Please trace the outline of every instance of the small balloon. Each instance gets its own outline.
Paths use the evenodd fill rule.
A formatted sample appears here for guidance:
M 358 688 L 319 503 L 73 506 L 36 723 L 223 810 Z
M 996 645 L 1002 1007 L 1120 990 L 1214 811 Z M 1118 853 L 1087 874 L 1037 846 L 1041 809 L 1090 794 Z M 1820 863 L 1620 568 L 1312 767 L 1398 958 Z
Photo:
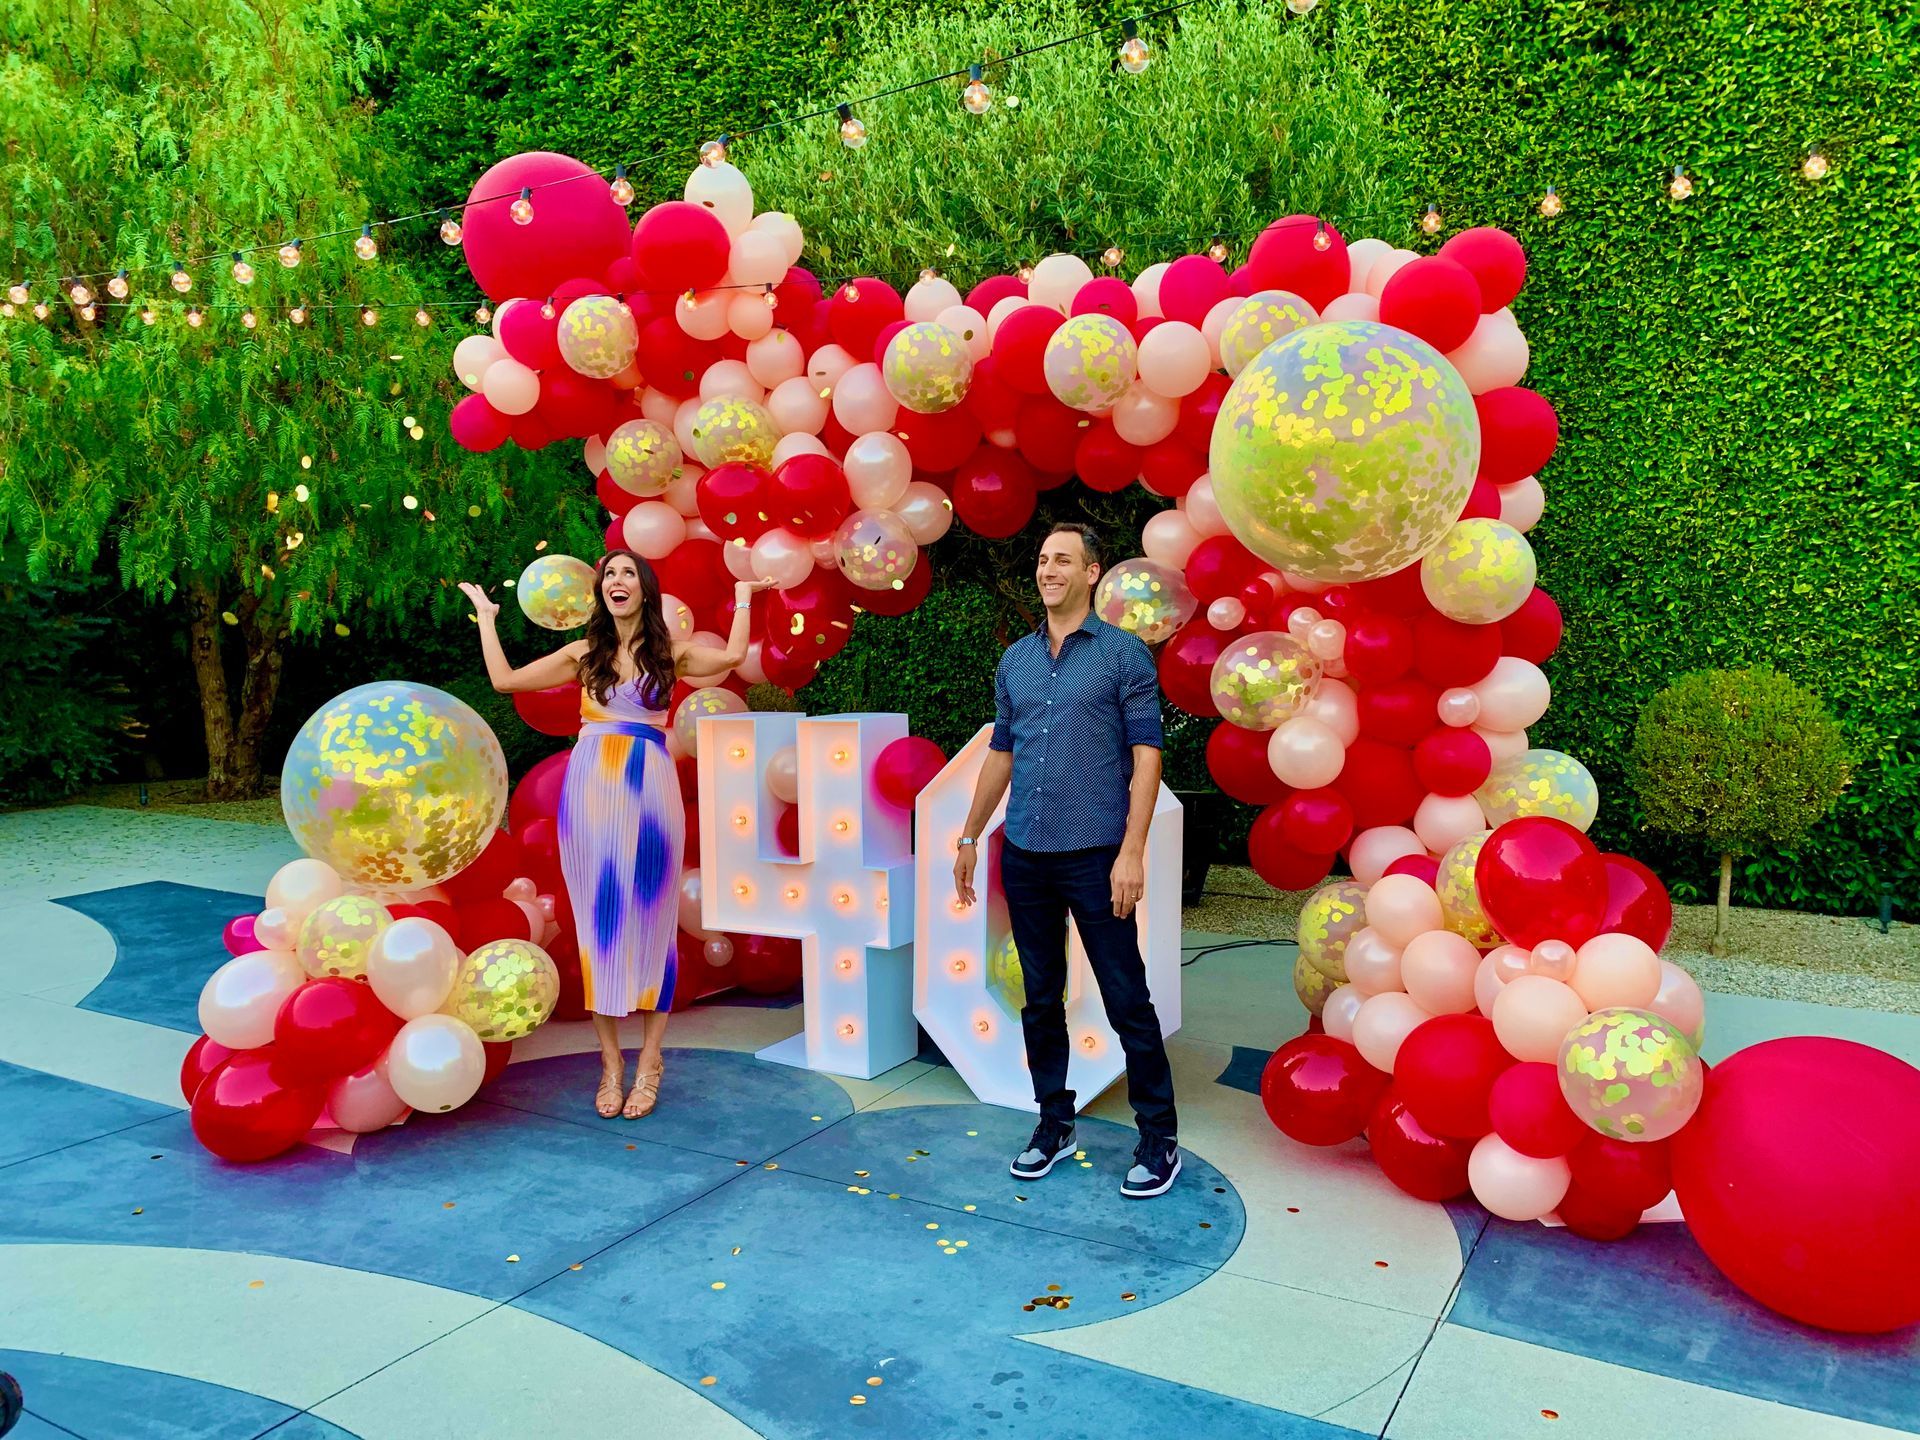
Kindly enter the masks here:
M 1094 610 L 1100 619 L 1137 636 L 1148 645 L 1157 645 L 1167 640 L 1192 617 L 1197 603 L 1179 571 L 1149 559 L 1137 558 L 1120 562 L 1101 576 L 1094 597 Z
M 1337 881 L 1317 889 L 1302 906 L 1296 930 L 1296 937 L 1301 957 L 1335 984 L 1346 983 L 1347 977 L 1344 961 L 1347 945 L 1352 936 L 1366 925 L 1365 910 L 1366 887 L 1353 881 Z
M 1597 785 L 1588 769 L 1573 757 L 1554 750 L 1534 748 L 1495 762 L 1487 779 L 1473 794 L 1492 826 L 1526 815 L 1546 815 L 1563 820 L 1585 833 L 1598 816 L 1599 797 Z
M 1566 1034 L 1558 1056 L 1561 1091 L 1574 1112 L 1601 1134 L 1617 1140 L 1641 1142 L 1665 1139 L 1681 1130 L 1699 1107 L 1705 1089 L 1705 1072 L 1691 1040 L 1672 1022 L 1645 1010 L 1611 1008 L 1598 1011 Z
M 1212 669 L 1211 692 L 1222 718 L 1249 730 L 1273 730 L 1298 713 L 1312 698 L 1320 682 L 1322 666 L 1298 640 L 1277 631 L 1262 631 L 1236 638 L 1222 650 Z
M 525 940 L 503 939 L 486 943 L 466 956 L 457 971 L 442 1011 L 466 1023 L 483 1042 L 511 1041 L 529 1034 L 551 1015 L 559 997 L 560 975 L 552 958 L 537 945 Z
M 535 624 L 549 630 L 564 631 L 584 625 L 593 611 L 596 576 L 592 566 L 572 556 L 547 554 L 540 556 L 528 565 L 519 578 L 515 592 L 523 613 Z

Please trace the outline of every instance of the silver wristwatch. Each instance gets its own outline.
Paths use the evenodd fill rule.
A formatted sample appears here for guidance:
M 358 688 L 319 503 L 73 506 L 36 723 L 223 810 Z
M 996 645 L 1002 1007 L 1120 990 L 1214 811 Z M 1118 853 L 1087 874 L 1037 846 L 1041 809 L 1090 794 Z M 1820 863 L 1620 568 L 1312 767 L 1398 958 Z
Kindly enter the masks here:
M 961 836 L 957 842 L 957 848 L 975 846 L 977 842 L 975 837 L 971 836 Z

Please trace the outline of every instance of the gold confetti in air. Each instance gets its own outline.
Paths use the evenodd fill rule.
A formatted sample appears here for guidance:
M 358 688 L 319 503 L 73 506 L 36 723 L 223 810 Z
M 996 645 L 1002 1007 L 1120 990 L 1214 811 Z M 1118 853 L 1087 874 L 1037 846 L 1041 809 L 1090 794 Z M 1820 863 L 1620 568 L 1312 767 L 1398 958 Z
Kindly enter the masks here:
M 300 465 L 303 470 L 309 470 L 312 466 L 312 457 L 309 455 L 302 455 L 300 459 Z
M 297 502 L 304 503 L 310 499 L 310 489 L 305 483 L 297 483 L 294 489 L 294 495 Z

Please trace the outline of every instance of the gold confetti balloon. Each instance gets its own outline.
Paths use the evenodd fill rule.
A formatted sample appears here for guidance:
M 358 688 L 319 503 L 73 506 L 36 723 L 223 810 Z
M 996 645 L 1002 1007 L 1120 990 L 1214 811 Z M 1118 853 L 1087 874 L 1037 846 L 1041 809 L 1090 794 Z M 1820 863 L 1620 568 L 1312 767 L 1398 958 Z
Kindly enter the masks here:
M 608 437 L 605 448 L 605 461 L 610 479 L 621 489 L 643 498 L 652 498 L 664 494 L 678 474 L 683 457 L 675 437 L 666 426 L 648 419 L 632 419 L 617 426 Z
M 1503 938 L 1486 916 L 1478 894 L 1476 868 L 1480 851 L 1491 830 L 1463 837 L 1448 848 L 1440 859 L 1434 888 L 1440 903 L 1444 928 L 1465 938 L 1477 948 L 1484 950 L 1501 944 Z
M 509 789 L 502 747 L 483 719 L 460 699 L 432 687 L 405 681 L 382 681 L 350 689 L 315 712 L 296 733 L 282 768 L 281 801 L 289 829 L 306 854 L 329 863 L 344 879 L 376 891 L 418 890 L 440 882 L 471 864 L 501 824 Z
M 1137 346 L 1129 330 L 1109 315 L 1087 314 L 1070 318 L 1053 332 L 1043 351 L 1043 374 L 1050 392 L 1065 405 L 1080 412 L 1099 413 L 1110 410 L 1133 384 L 1137 373 Z
M 740 713 L 749 708 L 745 699 L 732 691 L 718 686 L 699 689 L 686 696 L 675 713 L 673 722 L 676 736 L 688 756 L 698 755 L 698 721 L 703 717 Z
M 1318 1016 L 1322 1013 L 1327 1000 L 1336 985 L 1302 953 L 1296 957 L 1292 974 L 1293 986 L 1297 997 L 1310 1014 Z
M 1686 1125 L 1700 1105 L 1706 1081 L 1694 1043 L 1676 1025 L 1650 1012 L 1623 1007 L 1599 1010 L 1569 1032 L 1559 1050 L 1559 1077 L 1563 1096 L 1574 1112 L 1601 1134 L 1622 1141 L 1648 1142 L 1668 1138 Z
M 374 941 L 392 924 L 392 916 L 382 904 L 366 896 L 345 895 L 326 901 L 309 914 L 300 929 L 296 948 L 305 973 L 314 978 L 333 976 L 359 980 L 366 977 L 368 955 Z
M 1319 315 L 1310 304 L 1297 295 L 1282 290 L 1264 290 L 1247 297 L 1232 312 L 1221 332 L 1220 345 L 1221 362 L 1228 375 L 1235 377 L 1265 349 L 1290 334 L 1319 322 Z
M 1260 631 L 1237 638 L 1221 652 L 1212 669 L 1211 693 L 1223 719 L 1252 730 L 1272 730 L 1301 710 L 1316 694 L 1322 675 L 1322 664 L 1298 641 L 1283 632 Z
M 1311 895 L 1301 910 L 1296 933 L 1301 958 L 1333 984 L 1347 983 L 1343 957 L 1347 943 L 1353 934 L 1366 925 L 1365 910 L 1366 887 L 1349 879 L 1325 885 Z
M 441 1012 L 465 1022 L 483 1042 L 494 1043 L 524 1038 L 551 1015 L 559 998 L 560 976 L 554 961 L 540 946 L 519 939 L 501 939 L 484 944 L 465 957 Z
M 1503 619 L 1518 611 L 1535 586 L 1536 561 L 1528 540 L 1513 526 L 1491 518 L 1470 518 L 1455 522 L 1421 561 L 1421 583 L 1428 600 L 1443 616 L 1465 624 L 1489 624 Z
M 881 375 L 888 392 L 905 409 L 922 415 L 947 411 L 959 405 L 969 391 L 974 363 L 965 341 L 952 329 L 936 322 L 924 321 L 907 325 L 890 339 L 881 358 Z
M 690 431 L 695 458 L 708 469 L 732 462 L 764 467 L 770 464 L 774 447 L 780 437 L 780 431 L 768 411 L 758 403 L 735 396 L 717 396 L 701 403 L 696 411 Z
M 637 350 L 638 334 L 635 318 L 623 302 L 610 295 L 587 295 L 568 304 L 558 320 L 557 339 L 563 361 L 576 373 L 603 380 L 616 376 L 633 364 Z
M 904 520 L 892 511 L 860 510 L 848 516 L 834 534 L 834 551 L 837 565 L 846 579 L 858 588 L 870 590 L 901 589 L 918 562 L 919 548 Z
M 1480 426 L 1467 385 L 1439 351 L 1405 331 L 1375 322 L 1343 321 L 1315 324 L 1280 338 L 1245 367 L 1227 392 L 1214 425 L 1210 450 L 1211 487 L 1220 510 L 1236 538 L 1272 566 L 1331 583 L 1356 582 L 1391 574 L 1425 555 L 1456 521 L 1471 489 L 1480 453 Z
M 1135 635 L 1148 645 L 1157 645 L 1172 637 L 1193 615 L 1197 603 L 1179 572 L 1144 557 L 1122 561 L 1102 576 L 1095 592 L 1093 607 L 1099 619 Z
M 1585 833 L 1597 817 L 1599 794 L 1597 784 L 1586 767 L 1571 756 L 1551 749 L 1530 749 L 1495 763 L 1486 782 L 1475 792 L 1475 798 L 1492 826 L 1525 816 L 1544 815 L 1561 819 Z
M 989 951 L 987 962 L 988 985 L 1013 1015 L 1018 1016 L 1025 1002 L 1024 974 L 1014 939 L 1010 933 L 1000 938 Z
M 542 555 L 527 566 L 516 583 L 516 595 L 523 613 L 536 625 L 553 631 L 564 631 L 584 625 L 592 612 L 596 576 L 593 567 L 575 557 L 563 555 Z

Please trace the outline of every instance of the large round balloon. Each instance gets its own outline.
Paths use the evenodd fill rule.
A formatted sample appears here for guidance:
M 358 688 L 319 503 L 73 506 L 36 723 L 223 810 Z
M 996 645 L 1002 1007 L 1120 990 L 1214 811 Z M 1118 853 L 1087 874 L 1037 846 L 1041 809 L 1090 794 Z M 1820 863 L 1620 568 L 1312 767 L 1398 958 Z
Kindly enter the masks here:
M 483 945 L 468 954 L 460 966 L 442 1011 L 468 1024 L 483 1042 L 511 1041 L 529 1034 L 552 1014 L 559 995 L 560 982 L 558 968 L 545 950 L 527 940 L 499 939 Z
M 847 580 L 864 591 L 900 590 L 918 562 L 919 550 L 902 518 L 889 511 L 860 510 L 848 516 L 836 530 L 833 541 L 836 563 Z
M 517 296 L 547 296 L 575 277 L 600 275 L 630 248 L 627 214 L 612 198 L 607 183 L 579 160 L 553 152 L 528 152 L 498 162 L 477 181 L 461 213 L 463 254 L 476 281 L 495 303 Z M 524 224 L 516 222 L 512 209 L 526 189 L 532 215 Z
M 1500 1045 L 1491 1021 L 1476 1013 L 1438 1015 L 1421 1023 L 1405 1038 L 1395 1059 L 1395 1086 L 1424 1128 L 1434 1134 L 1461 1140 L 1475 1139 L 1492 1129 L 1488 1103 L 1495 1080 L 1514 1060 Z
M 618 375 L 633 363 L 639 339 L 633 313 L 625 303 L 610 295 L 596 294 L 579 297 L 568 304 L 558 319 L 557 338 L 561 357 L 569 368 L 584 376 L 605 380 Z
M 557 554 L 540 555 L 526 567 L 519 578 L 515 592 L 523 613 L 535 624 L 548 630 L 563 631 L 583 626 L 592 613 L 596 576 L 592 566 L 573 556 Z
M 1529 949 L 1550 938 L 1578 946 L 1598 933 L 1607 907 L 1607 876 L 1597 848 L 1578 829 L 1562 820 L 1546 816 L 1527 816 L 1500 824 L 1483 843 L 1475 867 L 1481 905 L 1489 920 L 1506 939 Z
M 1318 580 L 1351 582 L 1385 576 L 1422 557 L 1457 520 L 1473 484 L 1480 448 L 1479 424 L 1469 389 L 1448 361 L 1423 340 L 1375 322 L 1343 321 L 1315 325 L 1282 338 L 1244 368 L 1219 408 L 1209 455 L 1212 490 L 1222 516 L 1241 542 L 1273 566 Z
M 1546 815 L 1561 819 L 1585 833 L 1597 817 L 1599 799 L 1597 785 L 1585 766 L 1568 754 L 1548 749 L 1529 749 L 1495 762 L 1486 780 L 1473 794 L 1490 823 L 1496 825 L 1527 815 Z
M 1179 571 L 1149 559 L 1139 558 L 1121 562 L 1103 574 L 1094 594 L 1094 612 L 1105 622 L 1134 634 L 1149 645 L 1157 645 L 1172 637 L 1193 614 L 1197 604 Z
M 282 769 L 281 797 L 284 816 L 295 839 L 309 855 L 327 862 L 344 877 L 377 891 L 413 890 L 433 885 L 465 868 L 483 851 L 505 812 L 508 788 L 504 754 L 490 728 L 470 706 L 439 689 L 404 681 L 382 681 L 345 691 L 313 714 L 294 737 Z
M 1138 355 L 1134 338 L 1127 328 L 1109 315 L 1082 314 L 1069 319 L 1051 334 L 1043 353 L 1042 367 L 1047 387 L 1056 398 L 1076 412 L 1103 413 L 1112 409 L 1134 382 Z
M 1573 1112 L 1604 1136 L 1627 1141 L 1654 1141 L 1679 1133 L 1700 1105 L 1706 1077 L 1693 1043 L 1680 1028 L 1662 1017 L 1643 1010 L 1610 1008 L 1599 1010 L 1568 1032 L 1560 1048 L 1559 1076 L 1562 1093 Z
M 1441 615 L 1465 624 L 1489 624 L 1518 612 L 1534 588 L 1537 564 L 1530 544 L 1518 530 L 1496 519 L 1480 517 L 1458 520 L 1421 560 L 1421 582 L 1427 599 Z
M 1344 962 L 1347 943 L 1353 934 L 1366 926 L 1365 905 L 1366 887 L 1350 880 L 1330 883 L 1315 891 L 1301 908 L 1296 934 L 1300 956 L 1334 983 L 1345 983 L 1347 979 Z
M 1665 886 L 1648 866 L 1623 854 L 1603 853 L 1602 860 L 1607 872 L 1608 896 L 1607 910 L 1601 926 L 1602 932 L 1622 932 L 1635 935 L 1657 952 L 1665 945 L 1673 926 L 1673 907 Z
M 1802 1323 L 1855 1333 L 1883 1333 L 1920 1322 L 1920 1070 L 1889 1054 L 1852 1042 L 1820 1036 L 1769 1040 L 1737 1052 L 1714 1068 L 1700 1112 L 1671 1142 L 1673 1184 L 1695 1240 L 1730 1280 L 1760 1302 Z
M 973 358 L 963 338 L 945 325 L 930 320 L 906 325 L 888 341 L 879 366 L 886 389 L 903 408 L 919 414 L 932 414 L 950 410 L 965 398 L 972 380 Z
M 1374 1107 L 1390 1082 L 1389 1077 L 1371 1067 L 1352 1044 L 1320 1033 L 1297 1036 L 1276 1050 L 1263 1071 L 1260 1096 L 1270 1119 L 1289 1138 L 1308 1145 L 1331 1146 L 1356 1138 L 1363 1130 Z

